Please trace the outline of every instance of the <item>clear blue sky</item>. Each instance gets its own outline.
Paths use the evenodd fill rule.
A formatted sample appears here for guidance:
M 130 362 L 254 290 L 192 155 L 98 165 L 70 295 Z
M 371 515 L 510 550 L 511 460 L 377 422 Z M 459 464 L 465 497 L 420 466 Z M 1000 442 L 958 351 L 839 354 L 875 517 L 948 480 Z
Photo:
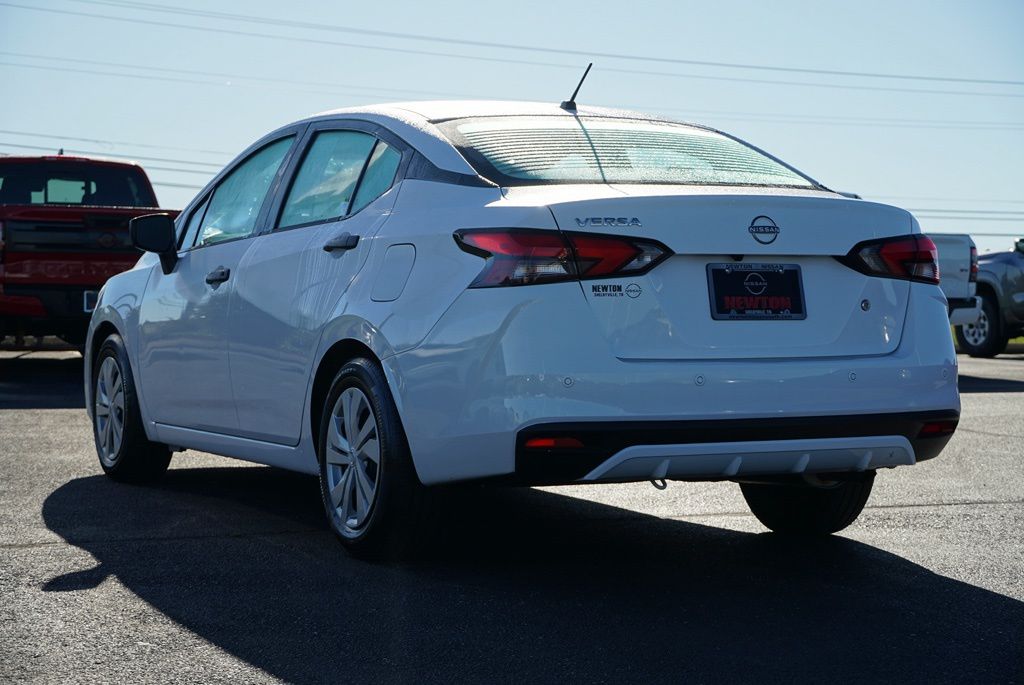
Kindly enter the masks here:
M 579 98 L 580 102 L 631 107 L 713 125 L 738 135 L 792 163 L 829 186 L 917 210 L 926 231 L 973 232 L 982 251 L 1008 248 L 1024 229 L 1024 3 L 1015 0 L 808 2 L 598 2 L 312 2 L 308 0 L 207 3 L 185 0 L 0 0 L 0 153 L 34 153 L 59 147 L 136 158 L 150 170 L 163 206 L 182 207 L 207 177 L 254 139 L 277 125 L 329 108 L 386 101 L 462 97 L 561 101 L 569 94 L 588 58 L 580 55 L 490 47 L 494 43 L 679 60 L 1017 82 L 1008 84 L 859 77 L 622 59 L 594 54 L 595 67 Z M 485 42 L 480 46 L 213 17 L 209 12 Z M 186 26 L 289 37 L 293 40 L 196 30 Z M 1002 233 L 1006 238 L 981 237 L 978 233 Z

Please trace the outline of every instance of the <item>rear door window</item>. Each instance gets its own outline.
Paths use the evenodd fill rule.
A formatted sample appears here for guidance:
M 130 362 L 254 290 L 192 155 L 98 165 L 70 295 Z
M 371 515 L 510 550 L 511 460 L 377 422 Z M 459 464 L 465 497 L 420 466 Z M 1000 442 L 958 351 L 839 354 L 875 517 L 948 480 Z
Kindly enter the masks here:
M 277 226 L 281 229 L 323 222 L 348 215 L 352 199 L 357 185 L 376 142 L 375 136 L 355 131 L 322 131 L 316 135 L 296 174 L 283 206 Z

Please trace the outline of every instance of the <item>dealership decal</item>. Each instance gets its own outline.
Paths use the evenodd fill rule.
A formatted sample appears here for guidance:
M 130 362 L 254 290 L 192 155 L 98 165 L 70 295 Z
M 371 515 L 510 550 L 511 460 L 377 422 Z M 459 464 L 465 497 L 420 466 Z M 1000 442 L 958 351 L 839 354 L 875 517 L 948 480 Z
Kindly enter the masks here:
M 592 290 L 592 295 L 595 297 L 622 297 L 624 294 L 623 286 L 618 284 L 596 284 L 591 286 Z
M 591 285 L 591 293 L 593 297 L 620 297 L 627 296 L 632 299 L 638 298 L 642 293 L 642 289 L 637 283 L 631 283 L 625 286 L 618 284 L 595 284 Z

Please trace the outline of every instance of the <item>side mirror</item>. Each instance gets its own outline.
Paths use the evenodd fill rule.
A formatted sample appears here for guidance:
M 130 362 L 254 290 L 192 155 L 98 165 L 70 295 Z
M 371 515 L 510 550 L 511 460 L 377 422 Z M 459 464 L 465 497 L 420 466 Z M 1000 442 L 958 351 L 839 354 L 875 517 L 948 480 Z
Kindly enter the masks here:
M 129 224 L 129 231 L 132 244 L 137 248 L 144 251 L 159 254 L 163 272 L 168 275 L 173 269 L 177 260 L 177 238 L 173 219 L 167 214 L 151 214 L 133 218 Z
M 1024 239 L 1020 239 L 1015 242 L 1015 249 L 1017 252 L 1024 253 Z

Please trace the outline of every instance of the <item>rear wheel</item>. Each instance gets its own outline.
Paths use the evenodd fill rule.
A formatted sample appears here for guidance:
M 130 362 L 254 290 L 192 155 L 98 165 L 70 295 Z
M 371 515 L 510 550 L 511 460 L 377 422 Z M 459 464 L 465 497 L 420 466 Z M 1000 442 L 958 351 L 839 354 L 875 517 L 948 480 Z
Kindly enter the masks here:
M 335 376 L 323 406 L 318 449 L 322 498 L 330 525 L 341 542 L 354 554 L 368 557 L 399 558 L 417 551 L 424 541 L 428 526 L 428 498 L 426 489 L 418 480 L 398 414 L 382 371 L 376 364 L 366 358 L 357 358 L 346 364 Z
M 848 526 L 858 517 L 865 505 L 872 489 L 875 473 L 871 471 L 856 479 L 831 482 L 784 484 L 763 484 L 741 483 L 742 493 L 751 511 L 763 525 L 777 533 L 804 535 L 827 535 L 841 530 Z
M 972 357 L 993 357 L 1005 351 L 1008 343 L 1008 338 L 1004 333 L 997 303 L 993 298 L 987 295 L 982 295 L 982 311 L 977 322 L 956 327 L 956 336 L 959 348 Z
M 167 446 L 148 440 L 143 426 L 132 374 L 122 339 L 113 333 L 102 344 L 93 366 L 93 417 L 94 441 L 101 466 L 106 474 L 116 480 L 128 482 L 148 482 L 157 479 L 166 471 L 172 455 Z

